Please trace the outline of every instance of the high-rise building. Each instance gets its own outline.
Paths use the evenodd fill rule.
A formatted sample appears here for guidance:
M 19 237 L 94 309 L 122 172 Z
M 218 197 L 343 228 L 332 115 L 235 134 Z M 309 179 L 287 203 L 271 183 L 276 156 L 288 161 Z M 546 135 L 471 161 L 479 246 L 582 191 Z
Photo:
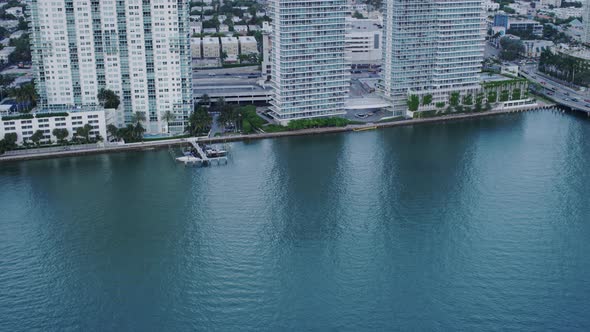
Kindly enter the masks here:
M 582 36 L 582 43 L 586 44 L 590 44 L 590 1 L 586 1 L 584 4 L 583 15 L 582 22 L 583 20 L 584 30 Z
M 431 95 L 434 103 L 447 101 L 451 92 L 458 92 L 462 95 L 476 91 L 479 87 L 480 75 L 483 58 L 484 38 L 483 12 L 481 1 L 477 0 L 452 1 L 448 0 L 390 0 L 384 2 L 383 55 L 384 63 L 380 88 L 384 96 L 392 103 L 394 115 L 402 114 L 407 108 L 407 99 L 409 95 Z
M 312 1 L 290 0 L 270 0 L 270 14 L 272 20 L 271 47 L 271 80 L 274 90 L 271 106 L 272 114 L 282 124 L 294 119 L 334 115 L 343 113 L 350 85 L 350 67 L 345 58 L 345 34 L 346 24 L 345 19 L 348 9 L 346 0 L 316 0 Z
M 30 21 L 33 64 L 36 70 L 36 82 L 40 107 L 52 109 L 78 107 L 98 104 L 97 93 L 104 88 L 112 90 L 122 99 L 116 123 L 123 125 L 132 121 L 134 113 L 142 113 L 145 117 L 144 127 L 151 133 L 168 131 L 177 132 L 184 130 L 184 122 L 192 108 L 190 34 L 188 0 L 62 0 L 58 1 L 36 0 L 27 0 L 30 13 Z M 168 128 L 163 116 L 169 110 L 175 117 Z

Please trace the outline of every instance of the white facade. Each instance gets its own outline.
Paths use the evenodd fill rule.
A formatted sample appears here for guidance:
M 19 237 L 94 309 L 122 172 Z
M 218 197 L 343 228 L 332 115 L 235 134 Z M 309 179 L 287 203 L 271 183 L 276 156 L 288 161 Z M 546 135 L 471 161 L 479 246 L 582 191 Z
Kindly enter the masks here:
M 0 137 L 4 137 L 7 133 L 17 133 L 17 144 L 22 145 L 24 141 L 29 139 L 38 129 L 44 132 L 44 139 L 40 142 L 46 142 L 49 140 L 56 142 L 56 138 L 52 133 L 54 129 L 67 129 L 69 134 L 67 140 L 71 140 L 77 129 L 89 123 L 92 127 L 91 136 L 95 137 L 99 135 L 106 140 L 107 134 L 106 128 L 107 124 L 104 110 L 97 110 L 93 111 L 77 111 L 65 112 L 69 115 L 61 115 L 57 112 L 55 116 L 43 117 L 49 113 L 33 113 L 33 118 L 27 119 L 13 119 L 9 116 L 0 117 Z
M 419 95 L 431 94 L 434 102 L 447 102 L 451 92 L 465 93 L 479 89 L 479 78 L 483 59 L 484 37 L 485 30 L 481 0 L 467 0 L 456 2 L 441 0 L 414 1 L 410 0 L 390 0 L 384 5 L 383 52 L 384 65 L 382 73 L 383 81 L 380 87 L 385 98 L 392 102 L 394 115 L 403 114 L 407 109 L 407 96 L 412 94 Z
M 135 113 L 142 113 L 146 119 L 144 125 L 148 133 L 165 132 L 167 122 L 162 120 L 163 113 L 171 111 L 177 119 L 170 126 L 171 132 L 183 132 L 185 119 L 192 110 L 190 39 L 188 0 L 162 0 L 158 1 L 118 0 L 85 1 L 71 0 L 53 1 L 27 0 L 31 13 L 31 42 L 40 107 L 64 110 L 73 106 L 90 106 L 98 104 L 97 95 L 99 90 L 105 88 L 115 91 L 121 100 L 117 123 L 120 126 L 131 122 Z
M 345 57 L 345 19 L 348 9 L 346 0 L 320 0 L 313 2 L 305 2 L 298 0 L 271 0 L 269 15 L 272 20 L 271 47 L 272 76 L 271 80 L 274 90 L 271 109 L 273 117 L 284 124 L 291 120 L 296 119 L 323 116 L 331 116 L 343 113 L 350 86 L 350 68 Z
M 490 0 L 485 0 L 481 3 L 483 4 L 483 8 L 486 12 L 489 11 L 495 11 L 499 10 L 500 6 L 500 4 Z
M 206 58 L 220 58 L 220 45 L 219 38 L 217 37 L 205 37 L 202 39 L 203 57 Z
M 552 6 L 556 8 L 557 8 L 561 7 L 562 3 L 562 1 L 560 0 L 541 0 L 540 2 L 541 6 Z
M 195 21 L 191 21 L 190 24 L 191 34 L 200 34 L 202 31 L 202 22 Z
M 346 56 L 352 65 L 365 64 L 376 65 L 381 64 L 382 58 L 382 49 L 381 45 L 382 41 L 382 34 L 381 21 L 377 20 L 346 18 L 347 27 L 346 34 Z

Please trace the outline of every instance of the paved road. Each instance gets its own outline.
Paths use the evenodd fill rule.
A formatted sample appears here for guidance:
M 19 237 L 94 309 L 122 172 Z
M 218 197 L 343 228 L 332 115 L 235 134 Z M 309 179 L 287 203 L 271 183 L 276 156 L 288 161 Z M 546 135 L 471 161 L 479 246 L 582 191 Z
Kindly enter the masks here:
M 590 113 L 590 95 L 588 91 L 581 92 L 574 90 L 559 83 L 543 76 L 536 70 L 536 65 L 527 65 L 521 66 L 520 75 L 544 87 L 541 93 L 552 99 L 557 103 L 579 110 Z

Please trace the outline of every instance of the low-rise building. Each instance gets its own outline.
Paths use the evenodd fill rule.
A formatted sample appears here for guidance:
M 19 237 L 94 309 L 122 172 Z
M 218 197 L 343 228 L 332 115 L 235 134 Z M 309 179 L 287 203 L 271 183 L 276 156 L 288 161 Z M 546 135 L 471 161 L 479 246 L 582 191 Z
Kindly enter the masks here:
M 561 7 L 562 3 L 562 0 L 540 0 L 540 5 L 545 7 L 549 7 L 549 6 L 557 8 Z
M 17 17 L 17 18 L 24 17 L 24 13 L 22 7 L 10 7 L 12 8 L 5 9 L 5 13 Z
M 55 141 L 57 140 L 53 133 L 53 129 L 68 129 L 68 135 L 67 139 L 71 140 L 75 134 L 77 129 L 87 124 L 92 125 L 91 137 L 95 137 L 99 136 L 106 139 L 107 135 L 106 126 L 107 126 L 106 115 L 107 111 L 100 109 L 89 109 L 85 110 L 74 110 L 66 112 L 57 112 L 34 111 L 29 114 L 18 114 L 0 116 L 0 137 L 4 137 L 6 133 L 15 133 L 17 136 L 17 144 L 22 145 L 25 140 L 29 140 L 32 135 L 38 130 L 42 131 L 44 136 L 41 142 Z
M 222 51 L 226 56 L 225 60 L 223 61 L 230 62 L 237 62 L 239 53 L 239 45 L 238 38 L 234 37 L 222 37 L 220 38 L 221 42 L 221 45 Z
M 495 11 L 499 10 L 500 4 L 490 0 L 484 0 L 482 3 L 483 7 L 485 11 Z
M 22 37 L 25 33 L 25 31 L 23 30 L 17 30 L 11 34 L 9 38 L 12 39 L 18 39 Z
M 219 32 L 224 33 L 230 32 L 229 31 L 229 26 L 225 24 L 220 24 L 219 27 Z
M 8 63 L 10 54 L 11 54 L 15 51 L 16 47 L 6 47 L 1 50 L 0 51 L 0 63 Z
M 0 20 L 0 27 L 1 27 L 10 31 L 15 31 L 17 28 L 19 24 L 19 21 L 17 20 Z
M 237 39 L 239 40 L 240 50 L 240 54 L 243 55 L 254 54 L 258 54 L 258 47 L 257 42 L 255 38 L 251 36 L 241 36 Z
M 190 28 L 191 34 L 200 34 L 202 31 L 202 22 L 192 21 L 190 23 Z
M 346 25 L 345 46 L 346 56 L 352 65 L 377 65 L 381 63 L 382 55 L 381 39 L 382 37 L 382 29 L 381 22 L 377 20 L 346 18 Z
M 202 28 L 202 33 L 206 35 L 216 34 L 217 33 L 217 29 L 215 28 L 204 28 L 203 30 Z
M 248 28 L 250 32 L 259 31 L 263 30 L 262 29 L 260 26 L 256 25 L 248 25 Z
M 543 40 L 522 40 L 523 44 L 525 48 L 524 54 L 521 54 L 528 58 L 539 58 L 541 54 L 544 50 L 549 49 L 554 46 L 553 41 Z
M 201 58 L 202 54 L 201 53 L 201 38 L 191 38 L 191 55 L 193 59 L 196 58 Z
M 234 31 L 241 34 L 246 34 L 248 31 L 248 26 L 246 25 L 234 25 Z
M 533 34 L 539 36 L 543 36 L 543 26 L 538 22 L 533 20 L 523 19 L 517 19 L 510 17 L 508 24 L 508 30 L 523 31 L 529 31 Z
M 204 58 L 220 58 L 220 49 L 219 38 L 217 37 L 204 37 L 202 40 L 202 54 Z

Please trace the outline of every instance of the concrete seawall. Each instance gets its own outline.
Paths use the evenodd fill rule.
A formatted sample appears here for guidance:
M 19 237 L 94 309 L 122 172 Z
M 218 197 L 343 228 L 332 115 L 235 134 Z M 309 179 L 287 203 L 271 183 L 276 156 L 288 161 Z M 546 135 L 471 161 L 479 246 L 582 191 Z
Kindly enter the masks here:
M 205 138 L 199 139 L 199 142 L 211 144 L 240 141 L 266 139 L 292 136 L 315 135 L 356 131 L 393 127 L 461 120 L 537 110 L 544 110 L 555 109 L 555 105 L 542 105 L 544 106 L 524 107 L 512 109 L 495 110 L 491 111 L 474 113 L 453 114 L 436 117 L 419 119 L 412 119 L 388 122 L 363 124 L 359 125 L 351 125 L 344 127 L 316 128 L 293 131 L 230 136 L 222 137 Z M 188 145 L 187 139 L 171 139 L 151 142 L 132 143 L 123 145 L 116 145 L 84 150 L 68 151 L 55 151 L 44 153 L 25 154 L 8 156 L 0 156 L 0 162 L 4 162 L 52 158 L 78 156 L 107 153 L 118 152 L 138 151 L 171 146 Z

